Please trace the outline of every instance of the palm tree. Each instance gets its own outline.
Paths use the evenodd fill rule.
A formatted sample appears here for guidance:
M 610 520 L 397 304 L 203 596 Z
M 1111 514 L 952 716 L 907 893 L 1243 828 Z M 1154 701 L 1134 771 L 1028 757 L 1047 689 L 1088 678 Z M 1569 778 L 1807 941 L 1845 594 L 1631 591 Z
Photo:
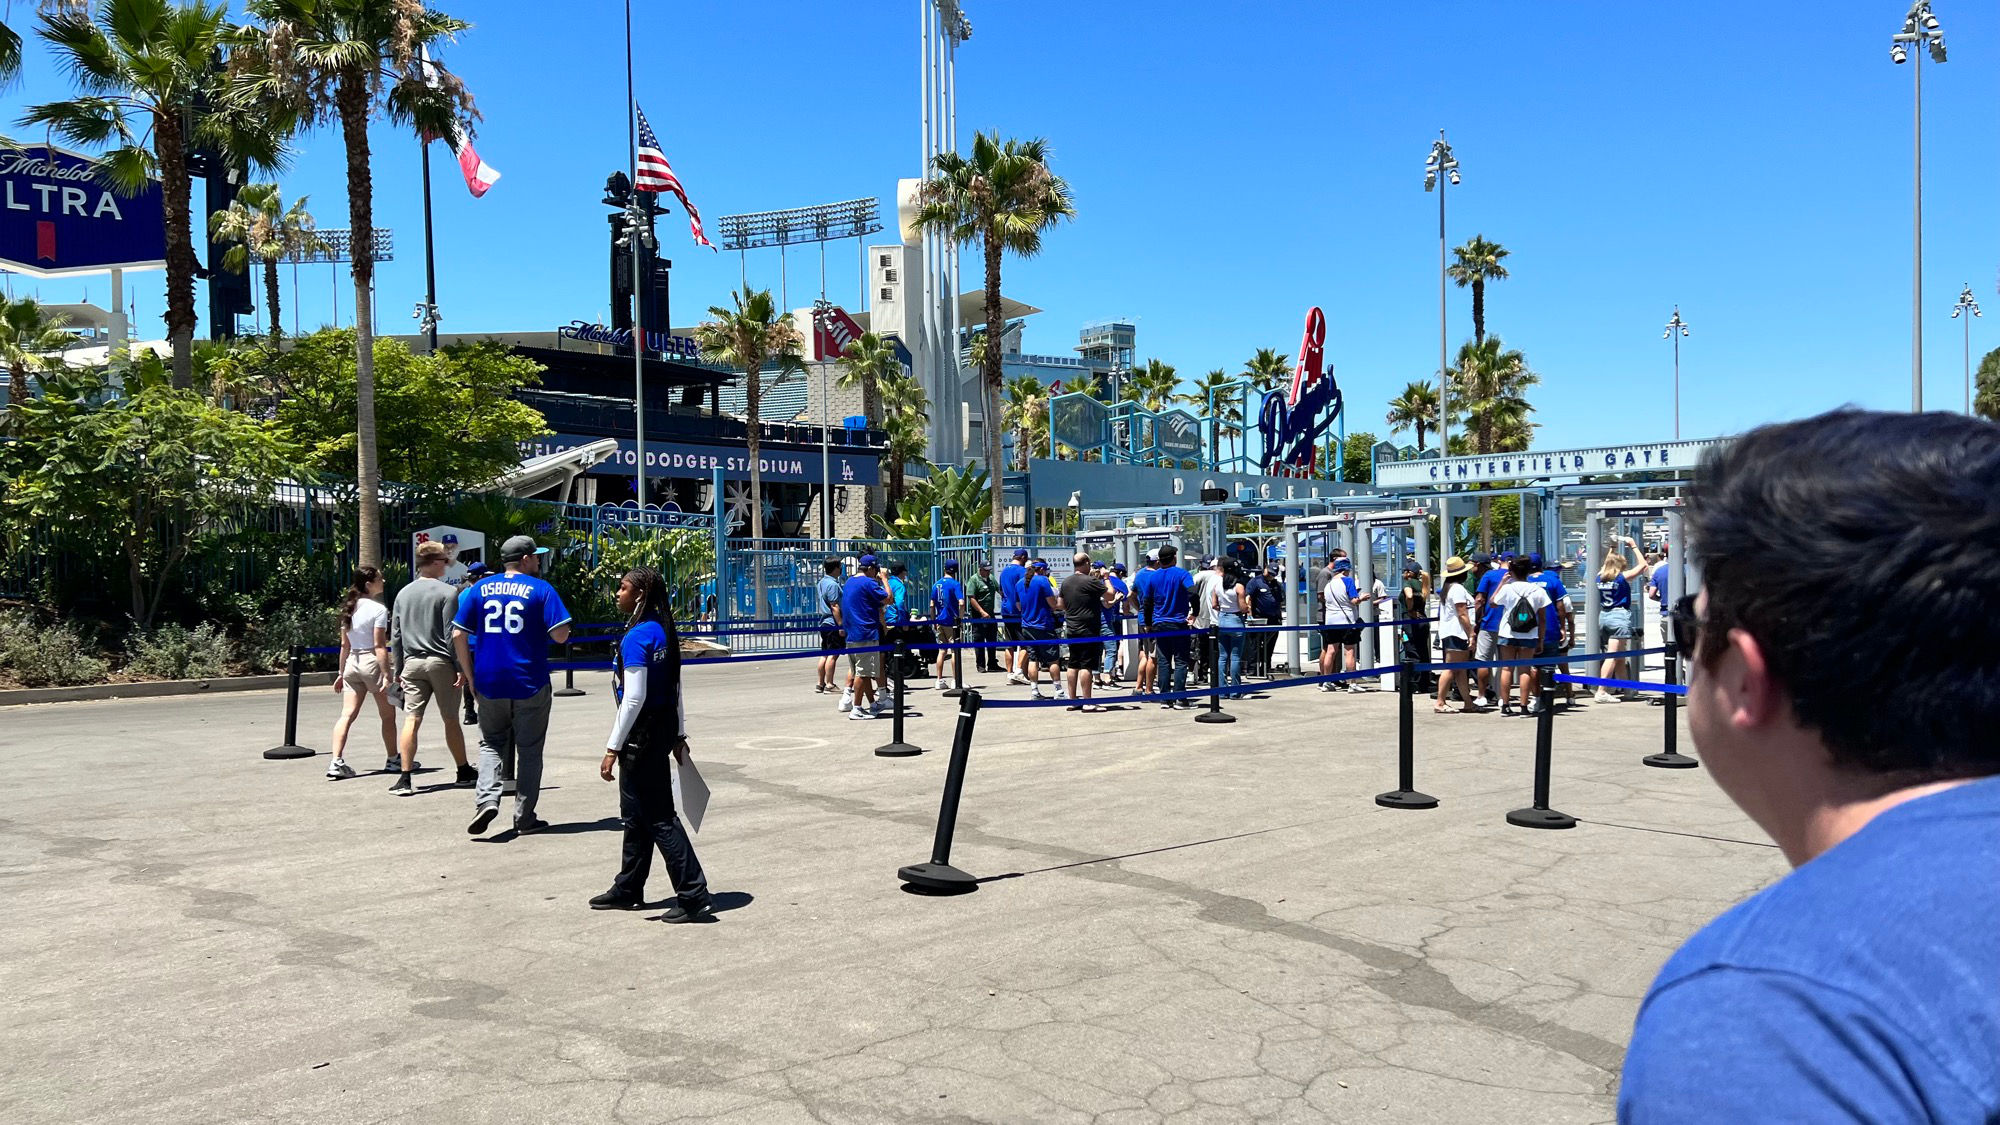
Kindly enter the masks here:
M 1293 369 L 1288 355 L 1268 348 L 1259 348 L 1246 365 L 1241 377 L 1251 380 L 1259 393 L 1267 393 L 1288 385 L 1293 373 Z
M 1439 387 L 1425 382 L 1412 382 L 1407 384 L 1402 393 L 1388 403 L 1388 412 L 1385 423 L 1393 433 L 1414 427 L 1419 453 L 1425 450 L 1427 432 L 1437 427 Z
M 20 413 L 30 394 L 29 373 L 58 369 L 62 364 L 61 351 L 78 343 L 78 337 L 64 329 L 66 318 L 46 311 L 32 298 L 8 299 L 0 296 L 0 362 L 5 364 L 9 373 L 8 430 L 17 434 L 21 432 Z
M 378 566 L 382 550 L 379 499 L 379 456 L 375 414 L 373 302 L 374 259 L 369 124 L 378 115 L 427 137 L 468 134 L 464 121 L 478 116 L 473 100 L 458 77 L 423 56 L 454 39 L 471 25 L 428 7 L 420 0 L 248 0 L 247 9 L 262 25 L 234 28 L 232 64 L 245 78 L 237 87 L 239 100 L 248 105 L 281 107 L 309 126 L 337 120 L 345 147 L 356 331 L 356 419 L 359 563 Z
M 82 92 L 74 99 L 31 106 L 22 122 L 43 125 L 62 138 L 92 147 L 110 146 L 97 163 L 99 176 L 119 191 L 135 195 L 156 175 L 161 182 L 167 283 L 165 322 L 172 351 L 172 383 L 183 388 L 192 384 L 192 342 L 197 320 L 194 286 L 199 263 L 191 243 L 189 150 L 215 148 L 228 159 L 266 168 L 278 165 L 291 118 L 280 106 L 253 113 L 239 101 L 218 61 L 225 25 L 226 6 L 151 0 L 102 0 L 94 19 L 84 5 L 66 5 L 44 13 L 39 31 Z
M 837 379 L 837 385 L 844 389 L 860 388 L 863 402 L 863 413 L 870 428 L 879 425 L 883 419 L 882 388 L 887 379 L 901 373 L 901 364 L 889 342 L 871 330 L 848 342 L 839 359 L 841 373 Z
M 912 463 L 923 463 L 928 442 L 927 425 L 928 400 L 917 379 L 902 374 L 898 365 L 881 384 L 887 442 L 883 456 L 888 463 L 887 510 L 894 511 L 906 492 L 906 467 Z
M 1472 452 L 1481 455 L 1526 448 L 1534 426 L 1527 418 L 1534 410 L 1525 397 L 1527 390 L 1539 383 L 1539 376 L 1530 370 L 1521 351 L 1507 349 L 1498 336 L 1462 345 L 1451 375 L 1456 413 L 1462 413 L 1472 437 Z M 1481 498 L 1481 550 L 1491 550 L 1491 499 Z
M 1135 364 L 1126 381 L 1125 398 L 1141 403 L 1147 410 L 1157 412 L 1165 410 L 1170 402 L 1177 396 L 1179 383 L 1175 367 L 1154 357 L 1143 364 Z
M 1455 262 L 1446 271 L 1460 288 L 1471 286 L 1475 344 L 1485 340 L 1484 306 L 1485 284 L 1491 280 L 1506 280 L 1510 274 L 1501 262 L 1510 254 L 1504 247 L 1484 239 L 1483 234 L 1454 249 Z
M 1042 447 L 1047 435 L 1048 388 L 1032 375 L 1021 375 L 1009 380 L 1005 387 L 1005 403 L 1002 416 L 1002 427 L 1015 430 L 1017 468 L 1025 469 L 1033 451 Z
M 767 364 L 774 366 L 777 377 L 805 373 L 804 340 L 789 312 L 779 315 L 770 290 L 753 291 L 746 286 L 733 296 L 734 308 L 710 306 L 712 320 L 697 326 L 695 337 L 705 361 L 744 372 L 746 381 L 746 441 L 750 472 L 751 537 L 754 544 L 763 538 L 760 455 L 762 382 L 760 374 Z
M 1228 439 L 1234 448 L 1236 439 L 1242 434 L 1242 424 L 1244 420 L 1243 400 L 1240 387 L 1225 387 L 1236 380 L 1225 369 L 1217 368 L 1211 370 L 1193 384 L 1192 392 L 1180 397 L 1196 410 L 1198 416 L 1212 423 L 1212 435 L 1219 446 L 1221 440 Z M 1211 394 L 1213 394 L 1214 411 L 1210 414 Z M 1219 448 L 1210 452 L 1219 458 Z
M 313 218 L 305 209 L 308 197 L 302 196 L 287 210 L 279 187 L 275 184 L 247 184 L 228 208 L 210 215 L 210 236 L 217 242 L 234 243 L 224 256 L 224 267 L 236 272 L 244 272 L 253 256 L 262 263 L 271 347 L 277 348 L 281 332 L 281 308 L 278 263 L 293 254 L 323 251 L 327 244 L 317 235 Z
M 932 177 L 921 184 L 916 226 L 938 231 L 961 245 L 979 242 L 984 258 L 984 322 L 989 334 L 1003 331 L 1001 276 L 1003 253 L 1010 251 L 1021 257 L 1031 257 L 1040 250 L 1042 232 L 1075 214 L 1067 183 L 1047 167 L 1048 146 L 1042 139 L 1001 141 L 997 133 L 976 133 L 969 158 L 952 151 L 935 156 Z M 1001 416 L 1002 365 L 999 347 L 987 347 L 984 357 L 986 463 L 990 473 L 991 529 L 1004 530 L 1003 474 L 994 469 L 1000 462 L 1000 428 L 992 423 Z

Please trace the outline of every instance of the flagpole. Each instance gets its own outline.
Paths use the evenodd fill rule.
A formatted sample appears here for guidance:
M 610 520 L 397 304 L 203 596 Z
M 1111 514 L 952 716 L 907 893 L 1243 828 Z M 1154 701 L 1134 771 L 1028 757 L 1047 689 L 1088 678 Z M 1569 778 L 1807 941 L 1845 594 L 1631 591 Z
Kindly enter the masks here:
M 628 153 L 631 159 L 632 207 L 627 218 L 627 231 L 633 270 L 632 299 L 633 319 L 635 441 L 635 488 L 639 509 L 642 514 L 647 504 L 643 369 L 645 342 L 641 277 L 644 248 L 642 236 L 640 195 L 637 189 L 636 104 L 633 75 L 631 0 L 625 0 L 626 63 L 628 90 Z M 717 511 L 720 512 L 720 497 L 716 497 Z
M 426 281 L 425 313 L 423 318 L 427 333 L 428 351 L 434 354 L 437 349 L 437 313 L 432 212 L 432 191 L 429 152 L 430 138 L 420 137 L 422 148 L 422 177 L 424 204 L 424 234 Z

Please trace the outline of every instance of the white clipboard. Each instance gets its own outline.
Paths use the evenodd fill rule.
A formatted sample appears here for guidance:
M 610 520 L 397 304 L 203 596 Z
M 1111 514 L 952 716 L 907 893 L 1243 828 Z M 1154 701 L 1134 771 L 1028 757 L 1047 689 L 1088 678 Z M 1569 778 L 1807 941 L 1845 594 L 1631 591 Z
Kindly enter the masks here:
M 676 760 L 673 776 L 673 795 L 676 807 L 687 822 L 690 830 L 696 832 L 700 830 L 710 795 L 710 790 L 690 757 L 684 761 Z

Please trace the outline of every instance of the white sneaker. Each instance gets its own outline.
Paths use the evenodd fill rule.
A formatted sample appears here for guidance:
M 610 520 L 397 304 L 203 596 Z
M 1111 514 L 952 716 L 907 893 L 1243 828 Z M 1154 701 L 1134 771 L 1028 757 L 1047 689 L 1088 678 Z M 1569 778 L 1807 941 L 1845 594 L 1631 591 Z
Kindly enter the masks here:
M 1623 702 L 1620 698 L 1612 695 L 1607 691 L 1600 689 L 1592 697 L 1594 703 L 1608 703 L 1613 704 Z
M 1059 684 L 1054 687 L 1054 697 L 1060 699 L 1064 699 L 1068 698 L 1068 692 L 1066 686 Z
M 1322 692 L 1331 693 L 1336 690 L 1336 683 L 1326 682 L 1318 685 L 1318 689 Z
M 848 720 L 873 720 L 876 716 L 864 708 L 855 707 L 848 712 Z
M 1029 682 L 1025 676 L 1019 673 L 1011 673 L 1006 682 L 1009 685 L 1025 685 Z
M 844 713 L 853 710 L 854 700 L 851 692 L 843 692 L 843 693 L 838 705 L 838 710 Z
M 356 771 L 342 758 L 336 758 L 329 764 L 325 777 L 336 780 L 356 777 Z

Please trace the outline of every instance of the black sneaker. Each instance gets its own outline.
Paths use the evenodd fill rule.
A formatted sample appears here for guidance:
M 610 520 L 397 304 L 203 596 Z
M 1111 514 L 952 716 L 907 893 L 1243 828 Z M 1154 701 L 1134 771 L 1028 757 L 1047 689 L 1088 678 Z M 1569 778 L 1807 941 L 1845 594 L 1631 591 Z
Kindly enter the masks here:
M 620 894 L 614 891 L 608 891 L 589 899 L 590 908 L 596 910 L 630 910 L 642 908 L 645 902 L 639 898 Z
M 465 788 L 474 787 L 478 779 L 478 768 L 468 765 L 457 767 L 456 782 L 456 787 Z
M 411 796 L 415 792 L 411 777 L 408 773 L 402 773 L 397 781 L 393 783 L 389 791 L 393 796 Z
M 550 823 L 537 817 L 531 816 L 525 819 L 517 819 L 514 823 L 514 829 L 517 834 L 523 835 L 536 833 L 545 830 L 550 827 Z
M 705 902 L 691 909 L 681 903 L 677 902 L 664 911 L 661 921 L 671 924 L 681 924 L 713 921 L 714 917 L 711 905 Z
M 498 805 L 488 805 L 479 807 L 467 829 L 468 833 L 475 836 L 483 834 L 497 816 L 499 812 Z

